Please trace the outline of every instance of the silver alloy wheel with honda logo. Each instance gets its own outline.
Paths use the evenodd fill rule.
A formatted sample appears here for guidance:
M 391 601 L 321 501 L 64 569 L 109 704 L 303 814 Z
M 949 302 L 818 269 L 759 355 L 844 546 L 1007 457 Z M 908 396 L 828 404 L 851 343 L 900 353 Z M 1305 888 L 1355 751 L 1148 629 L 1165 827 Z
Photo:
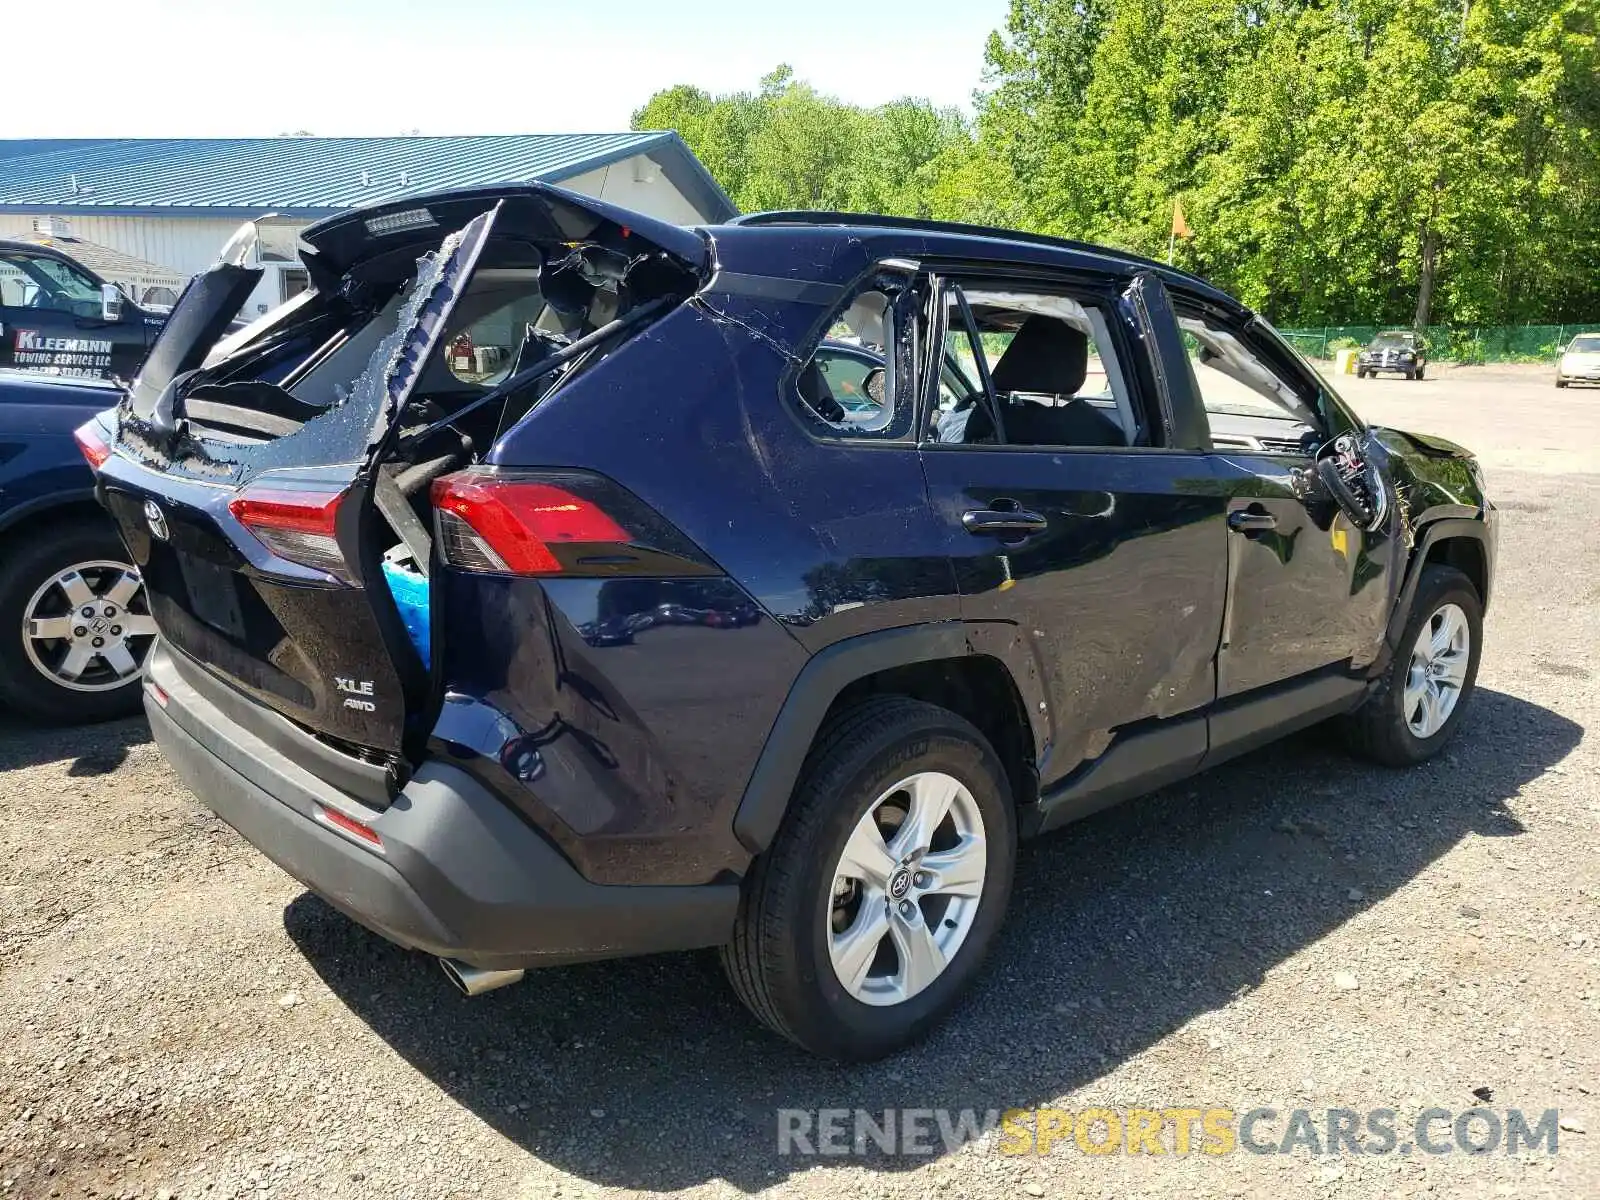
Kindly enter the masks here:
M 140 709 L 140 678 L 157 635 L 143 583 L 121 542 L 108 524 L 88 520 L 19 530 L 0 549 L 5 568 L 0 577 L 0 698 L 16 716 L 56 723 L 98 720 L 135 713 Z

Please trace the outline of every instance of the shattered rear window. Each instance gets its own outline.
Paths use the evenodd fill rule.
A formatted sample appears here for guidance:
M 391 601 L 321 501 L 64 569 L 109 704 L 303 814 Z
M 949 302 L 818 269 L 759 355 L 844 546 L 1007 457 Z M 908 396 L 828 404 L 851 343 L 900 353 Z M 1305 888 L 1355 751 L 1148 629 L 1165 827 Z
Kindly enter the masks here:
M 190 420 L 183 421 L 175 440 L 124 402 L 118 442 L 147 466 L 239 482 L 276 467 L 361 463 L 384 436 L 433 351 L 445 323 L 477 261 L 492 222 L 492 211 L 445 238 L 438 250 L 419 259 L 415 279 L 372 318 L 289 389 L 279 389 L 293 400 L 319 410 L 295 430 L 254 444 L 206 436 L 203 426 L 197 435 Z M 187 398 L 226 403 L 231 388 L 270 386 L 258 382 L 196 388 Z

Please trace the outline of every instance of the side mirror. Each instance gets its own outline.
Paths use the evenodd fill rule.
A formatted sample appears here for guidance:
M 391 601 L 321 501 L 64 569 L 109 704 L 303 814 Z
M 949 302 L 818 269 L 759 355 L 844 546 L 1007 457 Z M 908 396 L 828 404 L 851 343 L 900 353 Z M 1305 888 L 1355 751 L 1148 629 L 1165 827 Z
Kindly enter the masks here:
M 1375 530 L 1383 524 L 1388 514 L 1388 502 L 1383 478 L 1373 466 L 1353 435 L 1346 433 L 1318 450 L 1315 466 L 1317 474 L 1325 489 L 1358 529 Z
M 115 323 L 120 321 L 122 317 L 124 297 L 119 288 L 111 283 L 101 285 L 101 319 L 108 323 Z
M 866 374 L 863 381 L 863 389 L 869 399 L 882 408 L 886 400 L 885 390 L 887 373 L 885 367 L 873 367 Z

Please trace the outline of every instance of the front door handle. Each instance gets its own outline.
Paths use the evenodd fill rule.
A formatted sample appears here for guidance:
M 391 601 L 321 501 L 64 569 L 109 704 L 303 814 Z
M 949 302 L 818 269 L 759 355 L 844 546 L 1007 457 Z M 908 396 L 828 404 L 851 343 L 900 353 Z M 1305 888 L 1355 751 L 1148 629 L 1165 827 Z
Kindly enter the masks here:
M 969 533 L 980 536 L 999 536 L 1022 537 L 1047 530 L 1049 522 L 1045 516 L 1022 508 L 1014 501 L 1003 498 L 998 498 L 991 502 L 993 507 L 965 511 L 962 516 L 962 524 Z
M 1235 510 L 1228 515 L 1227 522 L 1230 529 L 1248 534 L 1275 530 L 1278 520 L 1272 513 L 1246 510 Z

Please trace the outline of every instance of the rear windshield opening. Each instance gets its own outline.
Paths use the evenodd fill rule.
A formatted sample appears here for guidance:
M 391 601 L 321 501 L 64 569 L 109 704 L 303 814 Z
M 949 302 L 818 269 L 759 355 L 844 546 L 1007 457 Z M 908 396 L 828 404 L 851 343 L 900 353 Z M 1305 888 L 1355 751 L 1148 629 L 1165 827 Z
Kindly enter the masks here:
M 439 282 L 440 254 L 418 260 L 419 249 L 390 252 L 358 265 L 333 289 L 285 305 L 280 319 L 260 321 L 244 339 L 219 345 L 203 367 L 180 386 L 177 405 L 188 435 L 171 455 L 170 468 L 181 468 L 187 456 L 195 469 L 242 480 L 265 468 L 359 461 L 389 398 L 378 393 L 397 343 L 417 317 L 418 297 Z M 511 379 L 645 303 L 666 295 L 688 296 L 697 284 L 691 272 L 663 254 L 603 224 L 586 242 L 540 243 L 512 235 L 490 236 L 429 357 L 411 385 L 405 409 L 396 415 L 400 433 L 445 422 Z M 605 343 L 444 428 L 420 451 L 469 461 L 540 400 L 615 346 Z M 279 445 L 294 434 L 294 446 Z

